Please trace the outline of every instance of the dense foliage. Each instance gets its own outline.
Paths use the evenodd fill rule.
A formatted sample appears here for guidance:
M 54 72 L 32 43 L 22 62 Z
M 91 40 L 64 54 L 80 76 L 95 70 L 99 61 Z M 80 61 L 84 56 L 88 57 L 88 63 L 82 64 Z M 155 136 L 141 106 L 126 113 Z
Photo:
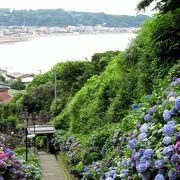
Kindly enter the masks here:
M 169 11 L 175 11 L 179 6 L 180 8 L 180 1 L 178 0 L 158 0 L 160 1 L 156 2 L 156 4 L 154 8 L 154 9 L 159 10 L 164 13 L 168 12 Z M 154 3 L 154 0 L 141 0 L 137 6 L 138 10 L 143 10 L 141 9 L 145 10 L 147 6 L 148 7 L 153 1 Z
M 177 62 L 180 57 L 179 53 L 180 47 L 179 41 L 176 39 L 179 35 L 175 25 L 176 20 L 174 14 L 168 13 L 169 14 L 155 16 L 153 20 L 149 22 L 147 22 L 139 32 L 137 36 L 132 42 L 127 50 L 113 59 L 99 76 L 94 76 L 88 80 L 84 87 L 77 93 L 64 111 L 64 112 L 55 118 L 55 125 L 61 128 L 61 124 L 66 127 L 70 127 L 69 130 L 74 133 L 80 132 L 87 133 L 106 124 L 121 121 L 129 107 L 134 101 L 140 99 L 142 95 L 151 93 L 153 89 L 153 84 L 155 84 L 159 78 L 165 77 L 172 66 Z M 167 25 L 174 34 L 174 39 L 168 35 L 169 31 L 165 31 Z M 95 64 L 98 54 L 93 55 L 93 63 Z M 157 34 L 158 29 L 162 30 L 162 34 Z M 162 23 L 168 18 L 170 19 L 167 23 Z M 82 125 L 86 123 L 86 127 Z
M 122 15 L 109 15 L 102 13 L 94 13 L 82 12 L 66 11 L 62 9 L 48 10 L 13 10 L 11 13 L 10 9 L 0 9 L 0 26 L 24 26 L 22 25 L 31 26 L 47 26 L 51 27 L 56 26 L 65 27 L 70 25 L 73 26 L 78 26 L 82 25 L 87 26 L 93 26 L 100 25 L 108 27 L 139 27 L 145 20 L 149 19 L 149 16 L 143 15 L 132 16 Z
M 10 87 L 11 89 L 20 90 L 24 90 L 25 88 L 25 84 L 23 82 L 22 83 L 20 79 L 16 79 L 18 80 L 15 80 L 11 82 L 10 83 Z

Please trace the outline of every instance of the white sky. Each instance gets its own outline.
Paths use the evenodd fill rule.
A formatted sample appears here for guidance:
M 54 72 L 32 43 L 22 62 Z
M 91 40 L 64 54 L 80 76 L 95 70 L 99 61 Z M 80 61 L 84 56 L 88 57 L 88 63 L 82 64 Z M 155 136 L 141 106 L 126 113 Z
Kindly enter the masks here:
M 130 15 L 136 15 L 137 11 L 135 10 L 137 5 L 140 0 L 0 0 L 0 8 L 22 9 L 54 9 L 61 8 L 67 10 L 81 11 L 90 12 L 104 12 L 108 14 Z M 145 14 L 152 14 L 151 10 L 151 6 L 146 12 Z

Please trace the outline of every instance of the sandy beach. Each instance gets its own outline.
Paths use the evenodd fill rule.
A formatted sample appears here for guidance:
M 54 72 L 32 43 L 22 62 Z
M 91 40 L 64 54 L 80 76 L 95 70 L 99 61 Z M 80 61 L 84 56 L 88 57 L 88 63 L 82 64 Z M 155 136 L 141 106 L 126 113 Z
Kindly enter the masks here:
M 6 36 L 2 36 L 4 37 L 0 37 L 0 44 L 9 44 L 17 42 L 27 41 L 33 38 L 33 36 L 28 36 L 18 37 Z

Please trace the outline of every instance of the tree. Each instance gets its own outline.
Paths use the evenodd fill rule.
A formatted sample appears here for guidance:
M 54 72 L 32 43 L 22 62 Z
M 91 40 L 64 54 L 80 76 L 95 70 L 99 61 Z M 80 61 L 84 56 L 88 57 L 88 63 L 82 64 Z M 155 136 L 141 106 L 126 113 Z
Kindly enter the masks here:
M 1 75 L 0 76 L 0 82 L 5 82 L 5 78 Z
M 180 7 L 180 1 L 178 0 L 161 0 L 157 2 L 154 8 L 155 9 L 160 11 L 164 13 L 168 12 L 169 11 L 174 11 L 178 8 Z M 139 4 L 138 3 L 137 8 L 139 11 L 144 10 L 155 0 L 141 0 Z
M 12 89 L 19 90 L 24 90 L 25 89 L 25 85 L 22 83 L 20 79 L 18 79 L 14 81 L 13 80 L 10 86 Z

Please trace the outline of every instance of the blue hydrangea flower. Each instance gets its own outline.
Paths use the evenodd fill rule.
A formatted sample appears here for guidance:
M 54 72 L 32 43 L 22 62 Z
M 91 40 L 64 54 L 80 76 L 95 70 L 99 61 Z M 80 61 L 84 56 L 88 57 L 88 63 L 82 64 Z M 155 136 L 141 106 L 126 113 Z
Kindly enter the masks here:
M 135 111 L 139 110 L 138 109 L 138 106 L 135 104 L 132 105 L 132 110 Z
M 171 160 L 169 160 L 169 156 L 164 156 L 163 159 L 165 163 L 167 163 Z
M 164 125 L 163 130 L 163 134 L 164 132 L 165 136 L 172 136 L 174 132 L 174 126 L 172 125 Z
M 173 154 L 174 150 L 174 146 L 173 145 L 169 145 L 171 146 L 164 147 L 163 151 L 163 155 L 169 157 Z
M 175 108 L 178 110 L 180 110 L 180 96 L 176 98 L 175 104 Z
M 167 88 L 161 93 L 164 95 L 166 95 L 169 90 L 169 88 Z
M 165 138 L 164 136 L 163 143 L 164 145 L 168 145 L 171 144 L 171 137 L 167 136 Z
M 133 139 L 131 140 L 129 140 L 128 147 L 128 148 L 132 150 L 133 148 L 134 150 L 135 144 L 135 140 Z
M 154 167 L 156 168 L 154 169 L 161 169 L 164 165 L 164 161 L 162 160 L 156 160 L 155 163 Z
M 164 176 L 161 174 L 157 174 L 154 179 L 155 180 L 165 180 Z
M 150 158 L 145 158 L 143 155 L 140 159 L 140 163 L 145 163 L 147 167 L 150 167 L 152 164 L 152 162 Z
M 147 169 L 148 167 L 146 163 L 139 163 L 136 167 L 137 171 L 140 173 L 144 173 Z
M 154 152 L 152 149 L 146 149 L 143 154 L 143 155 L 146 159 L 150 159 Z
M 146 133 L 142 133 L 138 136 L 138 140 L 141 141 L 142 141 L 147 138 L 147 134 Z
M 156 110 L 156 106 L 154 106 L 150 108 L 148 112 L 151 116 L 152 115 L 154 114 Z
M 177 176 L 177 174 L 175 170 L 169 170 L 168 174 L 169 180 L 176 180 Z
M 149 125 L 145 123 L 145 124 L 142 125 L 140 129 L 141 133 L 147 133 L 148 131 L 148 129 Z
M 175 81 L 171 83 L 170 86 L 172 88 L 178 83 Z
M 127 162 L 128 161 L 124 160 L 121 162 L 121 166 L 125 167 L 126 165 L 127 167 Z
M 163 114 L 163 119 L 167 122 L 171 120 L 171 112 L 169 110 L 165 110 Z
M 179 86 L 180 86 L 180 78 L 177 78 L 176 81 Z
M 141 156 L 140 152 L 136 152 L 138 153 L 135 153 L 134 158 L 136 161 L 140 160 Z
M 169 121 L 167 124 L 167 125 L 171 125 L 175 126 L 176 125 L 176 121 L 172 120 L 173 121 Z
M 168 102 L 166 99 L 164 102 L 163 100 L 162 107 L 165 107 Z
M 116 143 L 116 139 L 114 139 L 111 141 L 115 144 Z
M 176 95 L 176 93 L 172 91 L 172 92 L 169 93 L 167 97 L 167 99 L 172 98 L 170 97 L 175 97 Z
M 136 125 L 137 130 L 138 129 L 142 126 L 138 123 Z
M 144 121 L 149 122 L 152 120 L 152 116 L 149 114 L 148 114 L 144 116 Z
M 140 119 L 144 119 L 145 113 L 146 112 L 143 112 L 140 117 L 142 118 Z
M 113 175 L 113 179 L 116 179 L 117 177 L 117 173 L 114 173 Z

